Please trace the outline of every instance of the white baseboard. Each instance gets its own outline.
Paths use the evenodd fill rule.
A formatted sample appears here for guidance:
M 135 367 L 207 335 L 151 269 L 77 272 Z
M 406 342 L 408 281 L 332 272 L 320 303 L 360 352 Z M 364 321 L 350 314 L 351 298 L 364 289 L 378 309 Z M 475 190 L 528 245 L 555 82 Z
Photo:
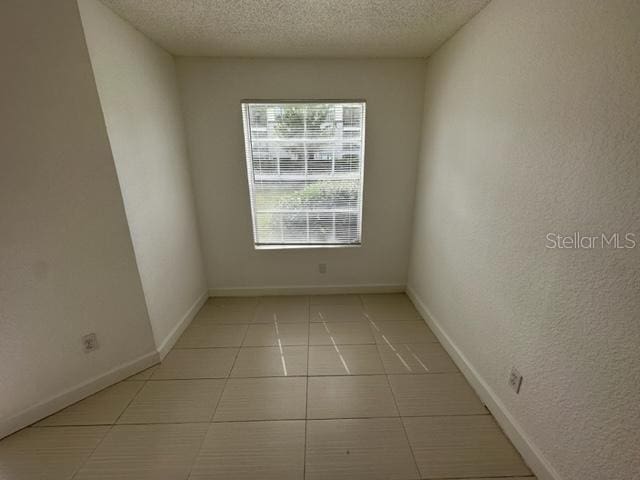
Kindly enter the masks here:
M 214 297 L 223 296 L 261 296 L 284 295 L 343 294 L 387 293 L 395 293 L 405 291 L 405 284 L 360 284 L 358 285 L 321 285 L 299 286 L 271 286 L 249 287 L 229 287 L 211 288 L 209 291 L 210 296 Z
M 184 331 L 189 325 L 204 303 L 205 303 L 209 296 L 209 292 L 205 291 L 200 295 L 177 324 L 157 348 L 160 359 L 161 361 L 166 356 L 173 347 Z
M 184 331 L 188 326 L 209 296 L 209 292 L 205 291 L 196 300 L 174 328 L 157 349 L 133 360 L 115 367 L 107 372 L 94 377 L 40 402 L 5 420 L 0 420 L 0 439 L 36 422 L 111 385 L 112 385 L 156 364 L 164 358 Z
M 482 377 L 454 342 L 442 328 L 427 306 L 409 285 L 406 292 L 431 329 L 450 356 L 492 414 L 505 433 L 520 453 L 527 464 L 539 480 L 562 480 L 560 476 L 548 461 L 539 449 L 531 440 L 522 427 L 510 413 L 495 392 Z
M 152 351 L 133 360 L 117 366 L 106 372 L 83 382 L 38 403 L 7 419 L 0 421 L 0 438 L 7 436 L 48 416 L 109 386 L 156 364 L 159 360 L 158 351 Z

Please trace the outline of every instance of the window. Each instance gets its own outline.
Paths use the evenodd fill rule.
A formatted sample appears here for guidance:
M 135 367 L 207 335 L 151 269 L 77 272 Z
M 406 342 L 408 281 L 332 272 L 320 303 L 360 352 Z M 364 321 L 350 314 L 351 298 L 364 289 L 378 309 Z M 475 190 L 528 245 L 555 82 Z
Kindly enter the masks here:
M 362 197 L 365 123 L 365 103 L 352 101 L 332 102 L 325 101 L 303 102 L 248 102 L 242 103 L 247 167 L 251 204 L 255 248 L 272 248 L 298 246 L 360 245 L 361 240 Z

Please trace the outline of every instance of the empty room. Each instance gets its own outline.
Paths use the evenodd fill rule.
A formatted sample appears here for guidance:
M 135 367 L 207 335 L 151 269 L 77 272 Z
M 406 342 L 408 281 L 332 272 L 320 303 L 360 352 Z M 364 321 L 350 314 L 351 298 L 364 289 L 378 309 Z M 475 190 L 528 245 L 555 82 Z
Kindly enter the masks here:
M 640 480 L 640 0 L 1 0 L 0 33 L 3 63 L 0 83 L 0 480 Z

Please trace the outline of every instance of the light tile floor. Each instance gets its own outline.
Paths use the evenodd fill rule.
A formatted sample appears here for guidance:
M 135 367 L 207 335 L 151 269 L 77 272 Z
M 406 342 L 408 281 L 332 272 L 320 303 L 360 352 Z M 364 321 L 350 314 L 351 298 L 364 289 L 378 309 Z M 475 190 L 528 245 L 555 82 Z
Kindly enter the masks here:
M 214 298 L 209 300 L 162 363 L 98 393 L 0 441 L 0 480 L 125 479 L 137 480 L 238 479 L 398 479 L 470 479 L 533 480 L 532 474 L 404 294 L 346 295 Z

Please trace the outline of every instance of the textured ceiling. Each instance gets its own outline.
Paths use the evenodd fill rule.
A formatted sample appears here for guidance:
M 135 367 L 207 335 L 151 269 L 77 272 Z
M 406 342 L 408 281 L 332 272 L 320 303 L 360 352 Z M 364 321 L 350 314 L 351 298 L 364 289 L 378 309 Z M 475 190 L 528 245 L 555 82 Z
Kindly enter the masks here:
M 232 57 L 427 57 L 459 28 L 487 4 L 489 0 L 102 0 L 105 4 L 171 53 L 178 55 Z

